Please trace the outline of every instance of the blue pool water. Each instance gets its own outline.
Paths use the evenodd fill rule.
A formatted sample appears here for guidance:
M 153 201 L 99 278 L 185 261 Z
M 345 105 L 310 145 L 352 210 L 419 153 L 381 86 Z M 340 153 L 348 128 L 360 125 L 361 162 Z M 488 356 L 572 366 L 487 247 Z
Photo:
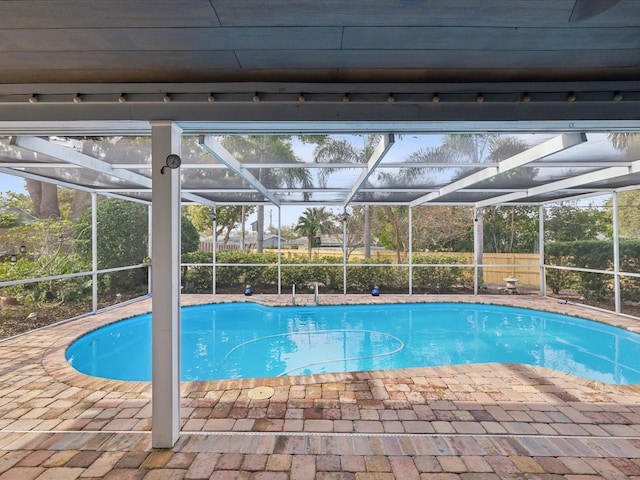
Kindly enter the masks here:
M 441 303 L 378 305 L 298 307 L 267 307 L 250 303 L 234 303 L 182 307 L 181 376 L 183 381 L 267 377 L 305 374 L 493 362 L 518 363 L 542 366 L 598 381 L 619 384 L 640 384 L 640 335 L 599 323 L 561 315 L 517 308 L 476 304 Z M 146 314 L 106 326 L 81 337 L 67 349 L 67 359 L 74 368 L 88 375 L 123 380 L 147 381 L 151 379 L 151 314 Z

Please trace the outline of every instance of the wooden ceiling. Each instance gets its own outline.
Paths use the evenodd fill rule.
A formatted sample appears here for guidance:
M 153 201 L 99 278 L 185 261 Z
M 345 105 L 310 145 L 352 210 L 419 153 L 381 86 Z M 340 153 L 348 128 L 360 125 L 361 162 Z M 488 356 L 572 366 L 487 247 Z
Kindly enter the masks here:
M 150 83 L 185 82 L 461 82 L 614 81 L 640 79 L 640 2 L 633 0 L 325 0 L 321 2 L 301 0 L 55 0 L 4 0 L 0 17 L 0 80 L 3 84 L 141 82 Z

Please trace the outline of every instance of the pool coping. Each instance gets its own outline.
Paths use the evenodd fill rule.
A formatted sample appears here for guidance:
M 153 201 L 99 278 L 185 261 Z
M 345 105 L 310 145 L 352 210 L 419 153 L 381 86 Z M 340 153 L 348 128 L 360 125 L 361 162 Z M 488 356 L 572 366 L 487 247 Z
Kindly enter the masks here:
M 109 392 L 128 391 L 151 391 L 151 381 L 136 382 L 105 379 L 82 374 L 69 365 L 65 356 L 66 349 L 78 338 L 101 327 L 139 315 L 151 312 L 151 299 L 148 298 L 101 313 L 69 322 L 61 326 L 43 330 L 36 333 L 53 339 L 43 351 L 42 366 L 49 375 L 56 380 L 73 387 L 96 389 Z M 447 295 L 388 295 L 377 297 L 365 295 L 322 295 L 320 305 L 364 305 L 398 303 L 412 304 L 417 303 L 471 303 L 526 308 L 546 312 L 562 314 L 595 321 L 634 332 L 640 332 L 640 322 L 632 318 L 575 304 L 563 302 L 548 297 L 513 295 L 496 296 L 492 295 L 465 296 Z M 192 381 L 181 381 L 181 395 L 187 395 L 191 392 L 237 389 L 248 389 L 260 386 L 269 386 L 273 387 L 334 382 L 357 381 L 386 378 L 399 378 L 424 374 L 424 372 L 453 368 L 460 371 L 482 371 L 493 368 L 497 365 L 517 365 L 513 364 L 486 363 L 436 367 L 416 367 L 408 369 L 382 370 L 244 379 Z M 182 295 L 181 300 L 182 307 L 208 304 L 248 302 L 266 306 L 292 306 L 291 297 L 287 295 L 256 295 L 252 296 L 218 294 L 214 295 Z M 603 387 L 604 383 L 542 367 L 517 364 L 521 368 L 538 371 L 547 378 L 570 378 L 578 385 Z M 311 295 L 297 295 L 296 306 L 316 306 L 315 297 Z M 624 385 L 606 384 L 607 389 L 620 391 L 640 389 L 640 385 Z

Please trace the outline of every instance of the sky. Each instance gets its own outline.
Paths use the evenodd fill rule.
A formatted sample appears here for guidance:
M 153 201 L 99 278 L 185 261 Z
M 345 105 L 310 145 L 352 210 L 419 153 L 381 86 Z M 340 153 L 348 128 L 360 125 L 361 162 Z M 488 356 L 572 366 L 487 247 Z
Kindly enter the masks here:
M 11 175 L 0 174 L 0 192 L 12 191 L 16 193 L 26 193 L 25 186 L 25 181 L 23 178 Z

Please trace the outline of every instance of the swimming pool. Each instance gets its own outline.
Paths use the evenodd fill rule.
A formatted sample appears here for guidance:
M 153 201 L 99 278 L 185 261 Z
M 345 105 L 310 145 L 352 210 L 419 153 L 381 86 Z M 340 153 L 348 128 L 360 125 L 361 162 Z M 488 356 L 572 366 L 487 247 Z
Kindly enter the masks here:
M 593 380 L 617 384 L 640 384 L 640 335 L 600 323 L 562 315 L 517 308 L 483 304 L 449 303 L 292 307 L 268 307 L 251 303 L 230 303 L 183 307 L 181 331 L 181 377 L 183 381 L 271 377 L 291 375 L 493 362 L 516 363 L 542 366 Z M 147 381 L 151 379 L 151 315 L 147 314 L 110 324 L 81 337 L 67 349 L 67 361 L 80 372 L 94 376 L 122 380 Z

